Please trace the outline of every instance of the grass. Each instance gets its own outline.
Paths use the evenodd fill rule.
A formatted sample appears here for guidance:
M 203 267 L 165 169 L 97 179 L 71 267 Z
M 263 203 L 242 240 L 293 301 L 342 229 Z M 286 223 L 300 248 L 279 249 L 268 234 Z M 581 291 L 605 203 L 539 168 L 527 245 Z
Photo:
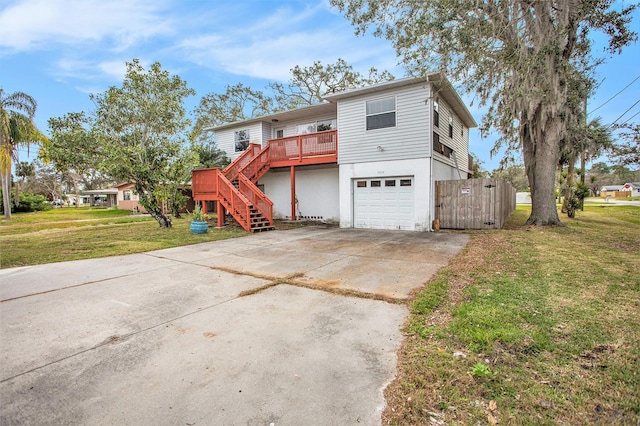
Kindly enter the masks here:
M 14 214 L 10 220 L 0 219 L 0 268 L 33 265 L 72 260 L 128 254 L 217 240 L 247 235 L 242 229 L 236 226 L 228 226 L 222 229 L 210 228 L 208 233 L 195 235 L 189 232 L 190 221 L 187 217 L 173 220 L 173 229 L 161 229 L 155 220 L 149 216 L 133 215 L 127 211 L 113 209 L 79 208 L 60 208 L 43 212 Z
M 397 379 L 386 389 L 388 406 L 384 414 L 384 424 L 617 424 L 637 425 L 640 421 L 640 267 L 640 207 L 611 205 L 587 207 L 573 219 L 564 220 L 567 226 L 541 229 L 521 227 L 528 216 L 527 208 L 519 207 L 503 230 L 491 232 L 471 232 L 471 243 L 420 292 L 414 296 L 405 330 L 407 336 L 400 353 Z

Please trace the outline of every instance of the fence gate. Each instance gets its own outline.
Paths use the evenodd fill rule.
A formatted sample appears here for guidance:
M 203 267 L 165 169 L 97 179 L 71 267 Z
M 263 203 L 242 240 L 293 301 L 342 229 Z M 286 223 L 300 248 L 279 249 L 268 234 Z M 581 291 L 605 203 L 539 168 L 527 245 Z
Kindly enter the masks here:
M 436 201 L 436 217 L 440 223 L 440 228 L 447 229 L 498 229 L 502 227 L 506 219 L 515 208 L 515 188 L 507 182 L 497 179 L 468 179 L 460 180 L 436 181 L 435 195 Z

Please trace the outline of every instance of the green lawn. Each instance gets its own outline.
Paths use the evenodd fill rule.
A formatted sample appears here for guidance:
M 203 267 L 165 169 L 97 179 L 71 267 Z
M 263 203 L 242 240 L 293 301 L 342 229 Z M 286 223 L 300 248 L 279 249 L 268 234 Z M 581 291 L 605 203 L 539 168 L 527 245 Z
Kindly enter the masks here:
M 133 215 L 128 211 L 113 209 L 87 208 L 59 208 L 43 212 L 14 214 L 10 220 L 0 219 L 0 268 L 5 268 L 81 259 L 128 254 L 248 235 L 238 226 L 228 226 L 220 230 L 212 228 L 205 234 L 194 235 L 189 232 L 190 221 L 187 217 L 173 220 L 173 229 L 161 229 L 155 220 L 149 216 Z
M 493 232 L 471 232 L 471 243 L 417 295 L 411 306 L 412 313 L 405 327 L 407 338 L 400 352 L 398 379 L 386 390 L 388 404 L 384 424 L 532 424 L 640 424 L 640 207 L 610 205 L 578 211 L 576 219 L 563 219 L 567 226 L 541 229 L 521 227 L 528 215 L 527 209 L 518 207 L 505 229 Z

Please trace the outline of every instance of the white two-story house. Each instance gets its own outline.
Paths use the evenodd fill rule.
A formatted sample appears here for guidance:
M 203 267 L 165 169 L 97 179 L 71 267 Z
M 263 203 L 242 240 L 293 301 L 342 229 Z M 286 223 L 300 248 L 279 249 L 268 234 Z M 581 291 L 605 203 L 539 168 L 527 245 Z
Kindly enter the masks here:
M 222 125 L 213 128 L 219 146 L 235 161 L 223 171 L 212 169 L 195 171 L 193 177 L 193 193 L 196 200 L 218 201 L 218 207 L 228 210 L 246 230 L 270 229 L 273 218 L 336 221 L 343 227 L 429 231 L 435 214 L 434 189 L 436 180 L 466 179 L 470 171 L 468 147 L 469 129 L 478 125 L 450 83 L 440 72 L 422 78 L 406 78 L 325 96 L 325 103 L 304 108 Z

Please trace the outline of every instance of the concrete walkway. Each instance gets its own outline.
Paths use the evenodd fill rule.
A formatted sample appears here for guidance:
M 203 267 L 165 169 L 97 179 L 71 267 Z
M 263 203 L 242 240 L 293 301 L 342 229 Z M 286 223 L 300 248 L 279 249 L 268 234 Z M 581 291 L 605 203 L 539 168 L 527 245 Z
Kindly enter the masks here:
M 239 425 L 378 425 L 384 405 L 383 390 L 395 374 L 396 354 L 402 340 L 401 327 L 408 313 L 404 300 L 466 244 L 467 235 L 448 233 L 421 233 L 310 227 L 264 233 L 241 238 L 133 255 L 0 270 L 0 424 Z

